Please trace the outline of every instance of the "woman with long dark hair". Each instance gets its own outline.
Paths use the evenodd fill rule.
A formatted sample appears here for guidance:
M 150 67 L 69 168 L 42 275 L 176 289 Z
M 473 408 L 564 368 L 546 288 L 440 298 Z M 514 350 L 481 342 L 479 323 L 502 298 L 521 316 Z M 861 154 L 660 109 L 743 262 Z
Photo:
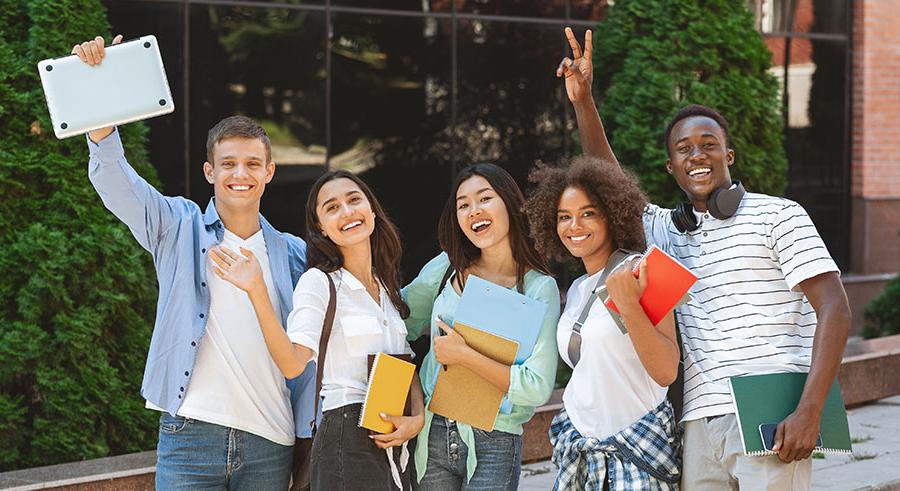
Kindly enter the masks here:
M 271 356 L 286 378 L 296 377 L 317 357 L 329 298 L 329 276 L 336 289 L 336 311 L 324 361 L 321 392 L 323 416 L 313 442 L 310 475 L 311 489 L 410 489 L 405 443 L 418 434 L 425 422 L 422 393 L 417 377 L 412 383 L 412 416 L 381 416 L 397 428 L 393 433 L 370 436 L 367 430 L 358 426 L 368 380 L 367 356 L 374 353 L 411 354 L 404 320 L 410 312 L 400 295 L 399 265 L 401 248 L 398 232 L 368 186 L 356 176 L 346 171 L 339 170 L 326 173 L 312 187 L 306 204 L 306 226 L 308 270 L 301 276 L 294 290 L 292 310 L 286 332 L 275 314 L 273 303 L 279 301 L 267 292 L 258 262 L 249 250 L 232 251 L 218 247 L 210 252 L 217 274 L 248 293 L 258 317 Z M 403 451 L 393 452 L 395 446 L 401 446 Z
M 502 391 L 512 406 L 511 412 L 500 412 L 490 433 L 426 411 L 425 425 L 418 439 L 415 459 L 420 489 L 450 490 L 465 489 L 516 490 L 518 483 L 521 463 L 522 425 L 531 418 L 536 407 L 547 401 L 553 389 L 557 359 L 554 334 L 559 312 L 559 293 L 555 280 L 547 274 L 548 269 L 529 241 L 527 220 L 522 210 L 524 198 L 513 178 L 503 169 L 493 164 L 476 164 L 463 170 L 456 179 L 438 225 L 439 242 L 444 252 L 425 265 L 416 279 L 402 291 L 411 311 L 406 323 L 413 340 L 427 328 L 431 335 L 431 350 L 425 358 L 420 373 L 426 401 L 430 400 L 441 365 L 461 365 L 479 374 Z M 548 307 L 534 351 L 523 363 L 509 366 L 497 362 L 468 347 L 462 337 L 450 328 L 461 294 L 471 274 L 546 303 Z

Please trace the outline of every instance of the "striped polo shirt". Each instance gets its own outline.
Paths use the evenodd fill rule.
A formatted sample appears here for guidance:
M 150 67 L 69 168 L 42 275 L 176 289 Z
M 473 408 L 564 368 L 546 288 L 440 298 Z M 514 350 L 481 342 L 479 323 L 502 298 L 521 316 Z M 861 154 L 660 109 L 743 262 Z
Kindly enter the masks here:
M 671 220 L 672 210 L 648 204 L 643 217 L 648 242 L 655 244 L 692 270 L 700 278 L 690 291 L 692 300 L 676 310 L 676 320 L 681 331 L 684 362 L 684 421 L 734 412 L 727 379 L 734 376 L 779 372 L 804 372 L 809 370 L 817 320 L 814 310 L 798 286 L 803 281 L 823 273 L 839 271 L 805 210 L 797 203 L 787 199 L 747 192 L 734 216 L 722 221 L 707 213 L 697 214 L 701 226 L 693 232 L 680 233 Z

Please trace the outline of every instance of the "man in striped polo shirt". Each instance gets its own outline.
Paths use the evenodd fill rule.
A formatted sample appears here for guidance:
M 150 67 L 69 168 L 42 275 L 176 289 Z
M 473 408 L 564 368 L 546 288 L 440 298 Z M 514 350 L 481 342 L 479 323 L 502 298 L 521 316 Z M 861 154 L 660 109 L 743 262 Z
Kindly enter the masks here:
M 684 461 L 682 485 L 685 490 L 755 489 L 810 489 L 811 455 L 817 438 L 821 413 L 828 392 L 838 372 L 850 324 L 850 311 L 838 269 L 804 209 L 792 200 L 753 193 L 743 194 L 733 186 L 729 170 L 736 152 L 729 146 L 728 122 L 717 111 L 693 104 L 676 113 L 666 129 L 667 168 L 690 201 L 677 211 L 648 205 L 644 217 L 647 239 L 689 267 L 700 278 L 691 291 L 692 301 L 676 310 L 684 358 Z M 775 441 L 778 456 L 754 457 L 744 455 L 728 386 L 730 376 L 799 371 L 810 373 L 799 404 L 795 411 L 778 425 Z M 591 58 L 580 56 L 580 47 L 573 46 L 575 60 L 564 59 L 556 75 L 566 75 L 567 92 L 574 105 L 584 152 L 617 163 L 608 142 L 590 92 Z M 729 190 L 721 195 L 726 203 L 711 197 L 716 190 Z M 735 209 L 728 210 L 728 192 Z

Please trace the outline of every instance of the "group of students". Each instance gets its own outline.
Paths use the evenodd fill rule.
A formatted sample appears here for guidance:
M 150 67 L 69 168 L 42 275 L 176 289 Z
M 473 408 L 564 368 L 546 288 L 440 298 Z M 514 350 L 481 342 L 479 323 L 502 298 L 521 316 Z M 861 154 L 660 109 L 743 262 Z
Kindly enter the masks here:
M 371 189 L 355 175 L 341 170 L 324 173 L 311 188 L 305 207 L 306 240 L 275 230 L 259 213 L 260 197 L 276 172 L 267 135 L 255 121 L 242 116 L 227 117 L 209 131 L 204 175 L 215 191 L 205 211 L 188 199 L 163 196 L 130 168 L 115 127 L 89 132 L 89 178 L 105 204 L 153 256 L 161 295 L 141 391 L 148 407 L 161 411 L 156 481 L 157 489 L 289 489 L 295 444 L 313 435 L 308 481 L 311 489 L 515 490 L 519 483 L 523 426 L 552 394 L 558 358 L 574 369 L 550 432 L 554 461 L 559 467 L 555 489 L 808 489 L 820 413 L 838 368 L 849 325 L 849 310 L 837 269 L 803 208 L 786 199 L 745 192 L 728 174 L 734 160 L 725 119 L 711 108 L 692 105 L 678 111 L 666 129 L 667 167 L 689 200 L 674 211 L 648 204 L 634 176 L 619 166 L 608 143 L 591 94 L 591 39 L 587 31 L 584 53 L 569 29 L 565 30 L 574 54 L 558 67 L 576 114 L 585 155 L 559 167 L 538 166 L 529 177 L 535 186 L 527 200 L 509 173 L 494 164 L 474 164 L 458 174 L 436 229 L 442 253 L 427 263 L 411 284 L 401 287 L 399 233 Z M 523 363 L 506 366 L 473 350 L 450 325 L 470 274 L 514 290 L 548 305 L 533 352 Z M 778 426 L 776 457 L 744 457 L 727 386 L 728 377 L 782 371 L 810 372 L 799 408 Z M 431 345 L 411 386 L 409 415 L 381 415 L 397 429 L 389 434 L 372 434 L 357 424 L 367 385 L 367 357 L 372 353 L 411 354 L 409 341 L 428 332 Z M 427 411 L 440 367 L 459 364 L 477 373 L 504 392 L 513 409 L 500 412 L 490 433 Z M 690 301 L 653 326 L 638 301 L 652 272 L 621 257 L 655 243 L 699 276 Z M 547 265 L 549 259 L 580 261 L 586 273 L 569 286 L 562 313 L 558 286 Z M 100 37 L 72 49 L 88 64 L 100 64 L 105 50 Z M 617 305 L 628 334 L 621 332 L 596 292 L 602 288 Z M 673 407 L 666 390 L 683 372 L 684 390 Z

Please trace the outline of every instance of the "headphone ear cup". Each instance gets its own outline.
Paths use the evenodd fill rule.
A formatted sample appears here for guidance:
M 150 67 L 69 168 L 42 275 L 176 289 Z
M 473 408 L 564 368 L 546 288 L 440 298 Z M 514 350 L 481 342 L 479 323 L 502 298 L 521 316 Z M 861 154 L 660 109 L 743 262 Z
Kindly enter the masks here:
M 707 201 L 707 206 L 711 215 L 717 219 L 724 220 L 734 216 L 740 204 L 745 193 L 745 189 L 740 181 L 733 181 L 733 188 L 721 188 L 713 191 Z
M 691 203 L 685 203 L 683 202 L 678 204 L 672 213 L 672 221 L 678 231 L 682 233 L 691 232 L 697 229 L 699 225 L 693 212 L 693 207 Z

